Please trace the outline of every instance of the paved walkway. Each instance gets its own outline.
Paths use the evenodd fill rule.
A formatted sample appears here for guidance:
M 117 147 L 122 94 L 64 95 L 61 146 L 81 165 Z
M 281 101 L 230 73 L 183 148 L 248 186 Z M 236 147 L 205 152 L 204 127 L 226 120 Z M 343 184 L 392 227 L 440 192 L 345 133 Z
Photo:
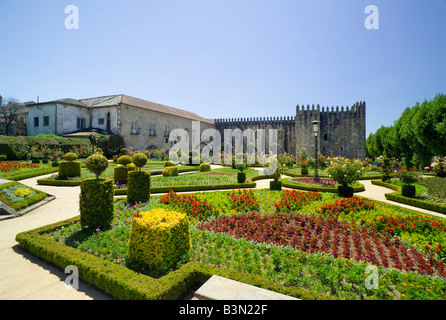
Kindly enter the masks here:
M 38 185 L 36 180 L 42 177 L 38 177 L 20 181 L 21 183 L 56 196 L 56 199 L 20 217 L 0 221 L 0 300 L 60 300 L 67 299 L 71 300 L 112 299 L 111 297 L 97 289 L 81 281 L 79 291 L 66 286 L 64 281 L 68 275 L 59 269 L 52 266 L 22 250 L 15 241 L 16 234 L 52 223 L 73 217 L 78 215 L 79 187 L 59 187 Z M 438 213 L 388 201 L 383 194 L 393 191 L 383 187 L 372 185 L 369 180 L 361 181 L 365 186 L 365 191 L 356 194 L 373 199 L 394 204 L 438 216 L 443 216 Z M 269 179 L 264 180 L 256 180 L 257 188 L 269 188 Z

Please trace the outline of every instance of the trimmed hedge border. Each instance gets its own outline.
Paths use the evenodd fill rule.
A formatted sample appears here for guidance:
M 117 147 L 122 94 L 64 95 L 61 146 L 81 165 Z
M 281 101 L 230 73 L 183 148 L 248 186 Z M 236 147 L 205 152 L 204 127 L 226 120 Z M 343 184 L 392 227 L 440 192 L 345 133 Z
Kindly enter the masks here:
M 371 182 L 372 184 L 381 186 L 395 190 L 395 192 L 387 193 L 385 195 L 386 199 L 420 208 L 437 212 L 444 214 L 446 214 L 446 205 L 439 204 L 402 196 L 401 192 L 402 188 L 400 186 L 389 183 L 383 182 L 379 180 L 372 180 Z
M 48 178 L 43 178 L 36 181 L 40 185 L 61 186 L 79 186 L 82 181 L 83 180 L 52 180 Z M 178 168 L 178 172 L 181 173 L 193 171 L 197 171 L 199 170 L 198 166 L 195 170 L 195 168 L 184 168 L 181 170 L 179 166 Z M 151 171 L 151 175 L 162 174 L 162 169 L 160 170 L 148 170 Z M 58 168 L 54 168 L 57 169 L 53 171 L 48 173 L 53 173 L 58 171 Z M 119 194 L 127 194 L 125 193 L 116 193 Z M 38 175 L 48 174 L 46 173 L 42 173 L 44 174 L 40 174 Z M 115 190 L 119 190 L 121 189 L 117 189 Z M 189 191 L 193 191 L 195 190 L 191 190 Z M 167 192 L 169 191 L 168 189 Z
M 176 270 L 158 279 L 150 277 L 105 260 L 93 255 L 55 241 L 44 234 L 78 220 L 80 216 L 25 232 L 20 233 L 16 235 L 16 240 L 23 249 L 53 265 L 64 270 L 67 265 L 75 265 L 78 269 L 80 278 L 102 290 L 116 299 L 127 300 L 173 300 L 180 299 L 186 294 L 202 285 L 213 275 L 217 275 L 231 279 L 305 300 L 340 300 L 339 298 L 297 287 L 286 287 L 257 275 L 244 273 L 225 268 L 204 265 L 198 262 L 188 262 Z
M 321 192 L 336 193 L 338 192 L 337 188 L 321 187 L 316 187 L 299 185 L 284 181 L 285 180 L 281 179 L 283 188 L 284 187 L 301 190 L 312 191 Z M 353 192 L 360 192 L 365 190 L 365 186 L 363 184 L 359 183 L 358 182 L 359 186 L 357 186 L 353 187 Z
M 35 172 L 30 172 L 25 174 L 17 175 L 16 175 L 12 177 L 3 177 L 2 179 L 10 180 L 13 181 L 17 181 L 43 175 L 54 173 L 59 171 L 59 168 L 57 167 L 50 167 L 52 168 L 47 168 L 47 169 Z

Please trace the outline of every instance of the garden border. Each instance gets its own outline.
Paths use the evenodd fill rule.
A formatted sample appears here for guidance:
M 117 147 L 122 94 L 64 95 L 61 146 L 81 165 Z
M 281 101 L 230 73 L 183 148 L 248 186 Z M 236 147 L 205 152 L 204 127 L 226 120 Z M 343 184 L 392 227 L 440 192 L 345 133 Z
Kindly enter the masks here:
M 15 239 L 23 249 L 57 267 L 63 269 L 69 265 L 75 265 L 79 271 L 79 278 L 105 291 L 116 299 L 135 300 L 145 299 L 150 300 L 176 300 L 202 285 L 213 275 L 217 275 L 248 284 L 305 300 L 339 300 L 339 298 L 297 287 L 287 287 L 258 276 L 220 267 L 214 267 L 196 262 L 189 262 L 177 269 L 160 278 L 155 279 L 77 249 L 51 239 L 44 234 L 78 220 L 79 216 L 17 234 Z
M 417 199 L 402 196 L 401 191 L 402 187 L 389 183 L 383 182 L 379 180 L 372 180 L 371 182 L 372 184 L 388 188 L 396 191 L 395 192 L 385 193 L 386 199 L 420 208 L 437 212 L 444 214 L 446 214 L 446 206 L 441 204 L 432 203 L 425 201 Z

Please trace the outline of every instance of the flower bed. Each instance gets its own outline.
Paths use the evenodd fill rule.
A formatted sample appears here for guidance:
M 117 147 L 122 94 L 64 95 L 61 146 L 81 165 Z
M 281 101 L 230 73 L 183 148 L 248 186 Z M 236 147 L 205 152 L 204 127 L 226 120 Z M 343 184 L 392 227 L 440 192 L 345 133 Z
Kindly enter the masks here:
M 237 238 L 242 237 L 252 241 L 283 246 L 290 246 L 300 251 L 309 253 L 320 252 L 330 254 L 335 257 L 341 257 L 347 259 L 353 259 L 358 262 L 363 261 L 382 267 L 408 271 L 414 271 L 423 274 L 445 277 L 446 272 L 444 263 L 432 257 L 428 259 L 424 258 L 423 254 L 412 247 L 409 251 L 398 238 L 381 237 L 374 230 L 364 226 L 359 227 L 354 223 L 342 222 L 333 217 L 326 218 L 315 215 L 304 215 L 280 212 L 272 214 L 260 215 L 255 213 L 251 213 L 229 216 L 222 216 L 209 222 L 204 222 L 198 225 L 197 229 L 215 232 L 226 233 Z
M 12 182 L 0 185 L 0 201 L 1 201 L 16 211 L 20 211 L 42 200 L 47 197 L 46 193 L 40 191 L 24 185 L 18 182 Z
M 291 181 L 309 185 L 315 185 L 329 187 L 335 187 L 339 185 L 337 182 L 332 179 L 326 178 L 321 178 L 317 181 L 313 179 L 315 178 L 310 177 L 312 178 L 296 178 L 291 180 Z
M 444 279 L 444 266 L 440 259 L 445 257 L 440 247 L 438 252 L 426 250 L 423 244 L 424 239 L 430 239 L 433 248 L 438 248 L 433 243 L 442 241 L 445 233 L 440 227 L 442 220 L 429 224 L 437 228 L 422 233 L 421 228 L 414 233 L 417 237 L 391 234 L 370 224 L 384 215 L 395 217 L 414 215 L 410 211 L 374 201 L 374 206 L 367 209 L 359 207 L 347 212 L 340 210 L 338 216 L 325 216 L 317 210 L 325 204 L 335 204 L 339 198 L 332 194 L 307 193 L 296 199 L 303 199 L 297 207 L 303 213 L 277 211 L 275 204 L 291 197 L 291 193 L 261 190 L 243 191 L 234 190 L 234 192 L 211 192 L 183 195 L 171 194 L 165 198 L 174 200 L 164 203 L 159 196 L 153 196 L 149 202 L 130 207 L 123 200 L 115 203 L 115 217 L 109 230 L 82 229 L 76 219 L 49 227 L 21 234 L 17 238 L 20 245 L 64 268 L 64 263 L 80 265 L 80 276 L 119 298 L 149 298 L 153 299 L 178 298 L 194 283 L 202 283 L 212 274 L 222 274 L 247 283 L 257 283 L 263 287 L 306 299 L 319 298 L 327 293 L 337 297 L 349 299 L 444 299 L 446 294 L 446 283 Z M 161 274 L 155 270 L 148 270 L 141 265 L 129 265 L 127 258 L 128 239 L 132 219 L 140 212 L 159 207 L 170 209 L 174 206 L 190 216 L 196 215 L 194 208 L 209 210 L 215 210 L 191 227 L 192 250 L 170 272 Z M 378 266 L 379 286 L 376 290 L 367 290 L 364 285 L 367 266 L 371 263 Z M 258 212 L 245 212 L 235 202 L 242 199 L 246 203 L 258 203 Z M 222 230 L 204 230 L 204 226 L 214 226 Z M 138 270 L 138 280 L 133 272 L 128 270 Z M 157 276 L 145 279 L 143 275 Z

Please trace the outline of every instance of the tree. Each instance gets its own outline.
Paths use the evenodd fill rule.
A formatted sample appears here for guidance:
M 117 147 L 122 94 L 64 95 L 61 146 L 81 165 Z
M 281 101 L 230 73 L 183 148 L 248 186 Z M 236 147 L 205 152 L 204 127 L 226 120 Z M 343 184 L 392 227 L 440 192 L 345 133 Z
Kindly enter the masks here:
M 19 129 L 24 127 L 24 123 L 18 119 L 18 114 L 23 106 L 19 104 L 17 99 L 13 98 L 9 98 L 5 99 L 0 98 L 0 117 L 2 125 L 0 129 L 0 133 L 4 135 L 12 135 L 14 127 L 15 127 L 17 133 L 18 129 Z

